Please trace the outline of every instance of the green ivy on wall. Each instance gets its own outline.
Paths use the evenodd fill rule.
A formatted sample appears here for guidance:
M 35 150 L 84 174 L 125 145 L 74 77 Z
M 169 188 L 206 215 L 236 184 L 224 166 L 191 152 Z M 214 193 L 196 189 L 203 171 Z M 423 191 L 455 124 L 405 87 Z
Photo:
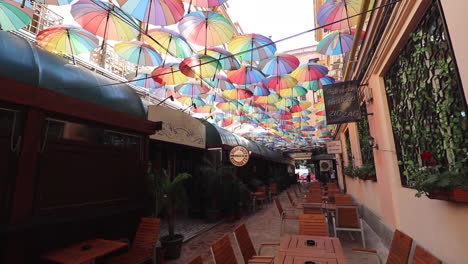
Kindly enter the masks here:
M 360 144 L 363 167 L 368 169 L 371 174 L 375 176 L 375 166 L 372 146 L 369 145 L 370 131 L 369 125 L 367 117 L 367 109 L 364 103 L 361 107 L 361 116 L 363 117 L 357 124 L 359 139 Z

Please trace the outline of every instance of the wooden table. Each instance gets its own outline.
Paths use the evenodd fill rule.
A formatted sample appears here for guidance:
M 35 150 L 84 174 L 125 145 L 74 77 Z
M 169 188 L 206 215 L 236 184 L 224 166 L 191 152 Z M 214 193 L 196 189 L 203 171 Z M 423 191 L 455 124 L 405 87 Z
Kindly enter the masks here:
M 79 264 L 92 261 L 97 258 L 105 255 L 122 248 L 128 245 L 127 243 L 119 241 L 115 241 L 100 239 L 91 239 L 63 248 L 54 250 L 41 255 L 41 258 L 52 261 L 65 264 Z M 85 249 L 82 247 L 86 245 L 92 246 L 88 249 Z
M 307 260 L 308 261 L 313 261 L 309 263 L 322 264 L 336 264 L 347 263 L 345 262 L 340 262 L 340 260 L 335 258 L 325 258 L 306 256 L 299 256 L 285 255 L 281 254 L 276 256 L 274 260 L 274 264 L 305 264 Z
M 279 248 L 280 255 L 288 256 L 301 257 L 314 257 L 318 259 L 335 259 L 337 262 L 323 262 L 326 263 L 346 263 L 344 252 L 339 239 L 335 237 L 321 237 L 317 236 L 297 235 L 287 235 L 281 240 Z M 307 244 L 307 240 L 315 240 L 315 245 L 312 246 Z M 294 262 L 284 262 L 286 263 L 297 263 L 293 261 Z M 284 261 L 289 260 L 286 258 L 284 258 Z M 301 264 L 305 262 L 303 262 L 296 262 Z

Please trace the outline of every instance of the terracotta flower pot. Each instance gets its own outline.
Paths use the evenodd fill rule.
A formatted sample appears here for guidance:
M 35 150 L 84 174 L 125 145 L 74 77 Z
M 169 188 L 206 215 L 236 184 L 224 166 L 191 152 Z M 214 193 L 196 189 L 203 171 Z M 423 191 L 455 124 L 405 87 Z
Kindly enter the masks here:
M 429 192 L 428 197 L 428 198 L 432 199 L 445 200 L 449 200 L 450 194 L 450 190 L 436 190 L 438 191 L 433 191 Z
M 468 203 L 468 190 L 465 190 L 459 187 L 455 188 L 456 189 L 451 190 L 450 196 L 450 200 L 453 201 L 457 202 Z

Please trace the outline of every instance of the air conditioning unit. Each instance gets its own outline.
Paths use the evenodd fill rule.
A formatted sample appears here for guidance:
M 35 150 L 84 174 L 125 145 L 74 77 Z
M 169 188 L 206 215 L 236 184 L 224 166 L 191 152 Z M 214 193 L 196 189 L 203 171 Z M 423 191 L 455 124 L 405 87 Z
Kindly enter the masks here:
M 320 171 L 330 171 L 332 169 L 333 165 L 331 160 L 321 160 L 320 163 Z

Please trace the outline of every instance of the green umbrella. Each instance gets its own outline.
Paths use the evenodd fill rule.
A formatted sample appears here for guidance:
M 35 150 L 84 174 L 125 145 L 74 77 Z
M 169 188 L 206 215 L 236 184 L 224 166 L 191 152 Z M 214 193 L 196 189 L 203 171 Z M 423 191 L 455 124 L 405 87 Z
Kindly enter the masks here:
M 8 31 L 12 30 L 16 30 L 24 27 L 32 22 L 33 10 L 28 6 L 25 8 L 21 8 L 19 3 L 7 0 L 0 0 L 0 29 Z

